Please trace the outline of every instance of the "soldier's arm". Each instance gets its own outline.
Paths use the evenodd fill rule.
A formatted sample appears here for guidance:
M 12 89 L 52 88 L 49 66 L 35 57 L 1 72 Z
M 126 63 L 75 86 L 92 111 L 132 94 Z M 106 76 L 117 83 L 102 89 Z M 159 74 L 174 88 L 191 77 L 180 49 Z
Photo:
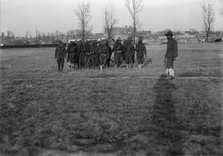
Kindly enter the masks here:
M 132 48 L 133 54 L 135 51 L 135 47 L 133 45 Z
M 58 51 L 56 47 L 55 52 L 55 58 L 56 60 L 57 56 Z
M 106 46 L 106 53 L 108 57 L 110 55 L 108 46 Z
M 116 43 L 115 39 L 110 36 L 110 37 L 114 43 L 115 41 Z
M 64 58 L 66 58 L 67 52 L 66 53 L 66 48 L 64 46 Z
M 178 55 L 178 50 L 177 41 L 174 41 L 173 50 L 174 54 L 174 58 L 175 60 Z
M 136 46 L 135 51 L 138 52 L 138 44 L 136 44 Z
M 145 43 L 144 45 L 144 52 L 145 58 L 147 55 L 147 53 Z

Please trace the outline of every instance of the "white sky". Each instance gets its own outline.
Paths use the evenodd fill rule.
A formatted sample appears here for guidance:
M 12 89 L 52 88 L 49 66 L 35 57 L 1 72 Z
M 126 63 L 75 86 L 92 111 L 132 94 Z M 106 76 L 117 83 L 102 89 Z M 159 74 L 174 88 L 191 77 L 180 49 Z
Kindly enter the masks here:
M 85 0 L 0 0 L 1 8 L 1 17 L 0 24 L 1 32 L 8 30 L 14 31 L 16 36 L 24 36 L 27 30 L 33 34 L 34 36 L 36 27 L 41 32 L 47 33 L 48 32 L 54 32 L 57 30 L 64 32 L 73 29 L 78 29 L 78 22 L 74 12 L 80 2 Z M 166 29 L 177 30 L 187 30 L 191 28 L 194 28 L 198 30 L 202 30 L 201 0 L 143 0 L 144 9 L 139 15 L 139 19 L 142 25 L 140 29 L 146 30 L 157 31 Z M 103 12 L 106 5 L 111 4 L 114 9 L 115 14 L 119 21 L 118 26 L 131 25 L 132 20 L 128 11 L 124 5 L 124 0 L 88 0 L 91 5 L 91 13 L 92 17 L 91 24 L 94 32 L 103 32 Z M 220 15 L 220 8 L 223 8 L 223 0 L 209 0 L 214 5 L 215 17 L 214 30 L 223 30 L 223 16 Z

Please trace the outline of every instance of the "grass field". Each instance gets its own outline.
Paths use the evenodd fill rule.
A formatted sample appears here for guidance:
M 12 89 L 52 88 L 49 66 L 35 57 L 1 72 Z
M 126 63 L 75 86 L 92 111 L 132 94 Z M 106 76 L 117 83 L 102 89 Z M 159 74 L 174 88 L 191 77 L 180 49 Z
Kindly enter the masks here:
M 1 96 L 0 107 L 0 155 L 15 155 L 22 156 L 35 155 L 39 156 L 60 155 L 67 156 L 84 155 L 132 155 L 165 156 L 169 155 L 180 156 L 220 156 L 223 148 L 222 126 L 223 122 L 222 114 L 223 110 L 222 104 L 223 44 L 179 44 L 179 56 L 175 62 L 176 79 L 172 81 L 159 76 L 164 73 L 163 62 L 166 45 L 152 45 L 147 47 L 148 58 L 152 58 L 152 63 L 140 70 L 136 68 L 128 69 L 123 68 L 119 69 L 111 68 L 102 71 L 91 69 L 83 69 L 79 70 L 70 68 L 66 65 L 63 73 L 59 75 L 54 57 L 54 48 L 24 49 L 5 49 L 0 51 L 0 92 Z

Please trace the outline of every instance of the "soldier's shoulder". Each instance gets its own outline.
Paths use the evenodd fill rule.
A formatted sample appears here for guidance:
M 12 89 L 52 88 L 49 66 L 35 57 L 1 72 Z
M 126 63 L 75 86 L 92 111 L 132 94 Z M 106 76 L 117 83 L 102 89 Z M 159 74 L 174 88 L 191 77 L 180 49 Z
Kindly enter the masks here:
M 176 43 L 177 43 L 177 40 L 173 38 L 173 42 Z

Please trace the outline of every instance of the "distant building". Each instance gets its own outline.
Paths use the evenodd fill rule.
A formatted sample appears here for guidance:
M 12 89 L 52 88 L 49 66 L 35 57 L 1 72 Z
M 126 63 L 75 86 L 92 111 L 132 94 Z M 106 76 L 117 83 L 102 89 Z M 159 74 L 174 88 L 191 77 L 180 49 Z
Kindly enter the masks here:
M 127 37 L 133 35 L 134 29 L 134 28 L 130 26 L 127 26 L 123 27 L 116 27 L 115 26 L 113 35 L 116 40 L 119 36 L 123 41 L 123 39 L 127 39 Z
M 146 31 L 142 30 L 144 31 L 139 31 L 136 33 L 136 37 L 138 37 L 149 38 L 151 34 L 151 31 Z

